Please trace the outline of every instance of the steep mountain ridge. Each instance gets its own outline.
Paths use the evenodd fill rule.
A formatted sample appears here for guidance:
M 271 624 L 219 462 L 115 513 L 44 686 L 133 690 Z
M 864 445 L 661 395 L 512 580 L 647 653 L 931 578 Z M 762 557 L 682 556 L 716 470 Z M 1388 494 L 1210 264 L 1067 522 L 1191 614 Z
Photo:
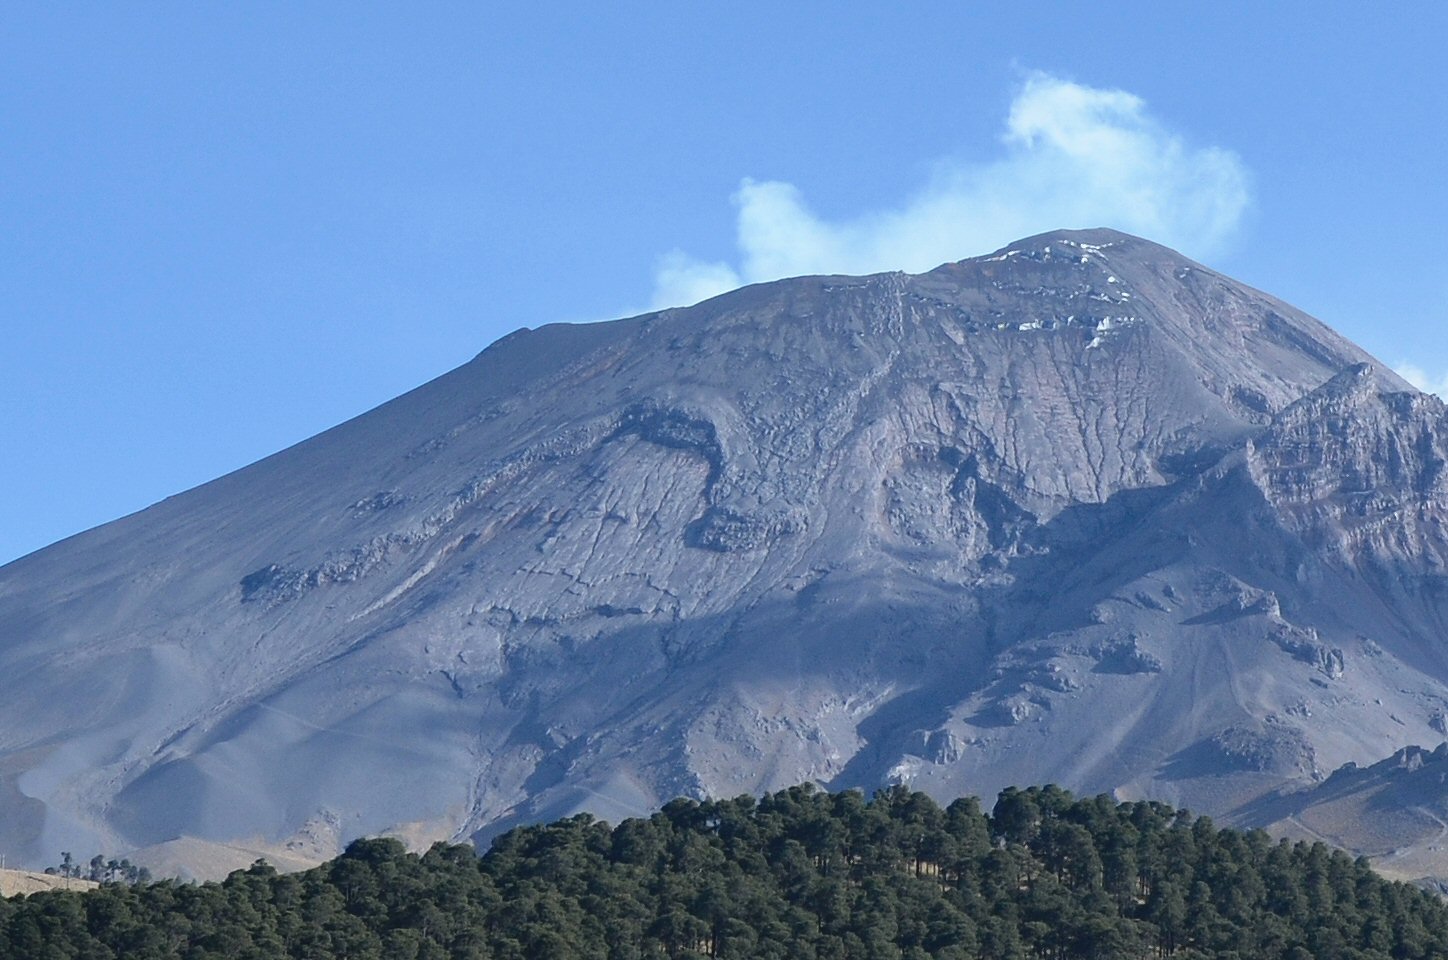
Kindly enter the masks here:
M 260 463 L 0 569 L 0 840 L 36 859 L 65 848 L 142 848 L 182 837 L 273 844 L 392 830 L 417 838 L 489 835 L 502 824 L 587 808 L 607 817 L 644 810 L 676 794 L 757 792 L 813 778 L 839 787 L 903 780 L 941 795 L 1053 779 L 1075 788 L 1185 800 L 1213 813 L 1431 736 L 1430 719 L 1448 700 L 1443 652 L 1444 412 L 1314 319 L 1154 244 L 1110 231 L 1058 231 L 921 275 L 801 278 L 746 288 L 691 308 L 600 324 L 518 331 L 433 383 Z

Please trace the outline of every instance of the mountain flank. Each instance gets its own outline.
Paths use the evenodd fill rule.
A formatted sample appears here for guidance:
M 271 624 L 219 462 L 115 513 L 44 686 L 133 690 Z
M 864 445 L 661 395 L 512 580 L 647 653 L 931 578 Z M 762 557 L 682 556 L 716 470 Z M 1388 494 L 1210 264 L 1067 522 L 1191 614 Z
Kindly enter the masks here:
M 1228 815 L 1416 743 L 1437 743 L 1447 708 L 1448 419 L 1440 401 L 1418 393 L 1361 350 L 1302 312 L 1148 241 L 1097 229 L 1050 233 L 922 274 L 800 278 L 745 288 L 695 306 L 606 323 L 517 331 L 447 376 L 250 467 L 0 568 L 0 840 L 14 857 L 50 863 L 59 849 L 126 851 L 265 847 L 327 857 L 357 836 L 389 832 L 413 844 L 494 836 L 511 825 L 586 811 L 616 821 L 678 797 L 735 796 L 811 781 L 837 788 L 904 784 L 942 798 L 1041 781 Z

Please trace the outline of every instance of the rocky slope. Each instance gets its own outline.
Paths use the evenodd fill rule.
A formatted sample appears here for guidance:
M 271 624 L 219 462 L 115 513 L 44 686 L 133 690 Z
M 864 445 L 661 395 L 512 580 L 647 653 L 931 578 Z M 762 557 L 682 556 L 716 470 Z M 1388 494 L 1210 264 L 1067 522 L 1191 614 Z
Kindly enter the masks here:
M 510 823 L 586 809 L 614 819 L 680 794 L 732 794 L 815 780 L 837 787 L 903 781 L 942 796 L 1041 782 L 1179 801 L 1216 814 L 1433 736 L 1447 708 L 1448 419 L 1444 411 L 1312 318 L 1159 246 L 1107 230 L 1047 234 L 919 276 L 809 277 L 746 288 L 693 307 L 609 323 L 518 331 L 433 383 L 256 465 L 0 568 L 0 843 L 39 862 L 64 849 L 131 851 L 177 840 L 306 851 L 387 829 L 409 838 L 485 836 Z
M 1395 878 L 1413 880 L 1432 878 L 1431 886 L 1441 893 L 1448 892 L 1448 768 L 1448 742 L 1430 751 L 1417 746 L 1406 746 L 1387 759 L 1365 767 L 1349 762 L 1313 786 L 1266 795 L 1233 812 L 1231 819 L 1264 825 L 1274 834 L 1353 849 L 1371 858 L 1376 869 Z

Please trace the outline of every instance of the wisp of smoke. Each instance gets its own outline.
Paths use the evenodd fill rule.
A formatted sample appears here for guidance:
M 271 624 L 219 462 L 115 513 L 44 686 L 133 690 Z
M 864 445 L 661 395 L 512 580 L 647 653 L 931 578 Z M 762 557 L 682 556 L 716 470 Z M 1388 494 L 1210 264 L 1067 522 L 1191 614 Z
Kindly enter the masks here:
M 1448 371 L 1436 376 L 1429 373 L 1422 368 L 1410 363 L 1399 364 L 1394 368 L 1396 373 L 1422 392 L 1435 394 L 1444 400 L 1448 400 Z
M 744 180 L 732 199 L 737 209 L 738 262 L 704 262 L 677 250 L 662 257 L 656 267 L 654 308 L 693 303 L 744 284 L 806 274 L 927 270 L 943 262 L 989 251 L 1020 237 L 1057 228 L 1109 226 L 1145 236 L 1201 258 L 1218 251 L 1235 230 L 1250 202 L 1249 176 L 1237 155 L 1219 147 L 1192 148 L 1150 115 L 1142 99 L 1126 91 L 1091 88 L 1040 72 L 1027 76 L 1011 105 L 1002 139 L 1002 157 L 984 165 L 942 160 L 931 180 L 896 208 L 871 212 L 843 221 L 825 221 L 811 211 L 798 187 L 785 182 Z

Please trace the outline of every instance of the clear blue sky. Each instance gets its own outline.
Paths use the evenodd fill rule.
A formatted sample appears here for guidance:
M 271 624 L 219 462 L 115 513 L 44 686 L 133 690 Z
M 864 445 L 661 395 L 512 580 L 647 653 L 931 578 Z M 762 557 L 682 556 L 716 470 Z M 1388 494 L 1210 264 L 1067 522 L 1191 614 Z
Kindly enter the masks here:
M 1157 3 L 721 3 L 503 4 L 241 3 L 20 3 L 0 14 L 0 562 L 139 508 L 289 445 L 448 370 L 517 326 L 611 318 L 696 291 L 801 267 L 960 259 L 1015 224 L 1150 226 L 1209 263 L 1310 310 L 1391 363 L 1413 362 L 1435 381 L 1448 373 L 1448 109 L 1448 4 L 1223 3 L 1186 14 Z M 1161 179 L 1170 185 L 1143 202 L 1136 187 Z M 1069 205 L 1089 181 L 1089 204 Z

